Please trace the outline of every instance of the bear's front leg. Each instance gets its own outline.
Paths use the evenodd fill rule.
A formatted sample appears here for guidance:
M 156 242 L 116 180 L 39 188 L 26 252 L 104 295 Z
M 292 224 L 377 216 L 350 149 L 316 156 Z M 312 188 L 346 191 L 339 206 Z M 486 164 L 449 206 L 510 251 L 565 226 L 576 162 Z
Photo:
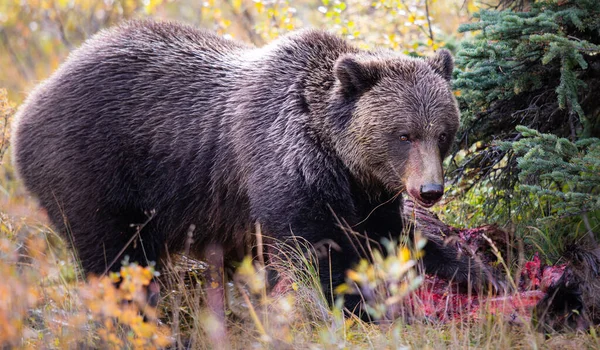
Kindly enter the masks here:
M 345 282 L 347 271 L 355 266 L 362 257 L 359 252 L 359 248 L 355 247 L 343 231 L 335 225 L 322 221 L 314 221 L 299 219 L 294 222 L 304 222 L 297 225 L 291 224 L 289 230 L 282 230 L 272 234 L 272 238 L 268 245 L 278 247 L 269 252 L 269 262 L 276 267 L 269 269 L 269 284 L 274 287 L 282 276 L 277 270 L 277 266 L 296 266 L 299 270 L 306 267 L 301 265 L 299 252 L 312 258 L 305 260 L 318 264 L 319 279 L 323 294 L 329 305 L 333 305 L 337 297 L 335 291 L 338 286 Z M 360 296 L 346 295 L 344 305 L 349 311 L 360 315 Z M 273 226 L 265 223 L 265 232 L 273 232 L 269 228 Z M 293 261 L 288 261 L 280 262 L 284 259 Z
M 334 201 L 325 201 L 313 194 L 305 193 L 279 194 L 267 200 L 263 191 L 262 201 L 258 202 L 254 210 L 256 214 L 256 219 L 261 225 L 264 241 L 268 247 L 268 261 L 274 268 L 270 269 L 268 277 L 270 286 L 275 286 L 280 277 L 278 273 L 274 272 L 278 266 L 289 266 L 291 261 L 292 266 L 300 263 L 298 252 L 315 257 L 318 264 L 319 278 L 324 296 L 331 306 L 337 297 L 333 294 L 337 286 L 345 282 L 347 270 L 355 266 L 362 257 L 360 248 L 355 246 L 356 242 L 350 240 L 351 233 L 347 233 L 340 227 L 340 223 L 351 219 L 352 212 L 350 208 L 345 208 L 339 204 L 335 207 L 327 204 Z M 356 296 L 346 296 L 345 306 L 350 310 L 358 312 L 360 297 Z M 351 201 L 338 200 L 334 203 L 351 203 Z
M 448 280 L 458 283 L 463 289 L 484 290 L 492 289 L 492 291 L 499 293 L 505 291 L 507 287 L 503 283 L 495 271 L 483 264 L 478 260 L 461 253 L 455 246 L 446 243 L 440 237 L 429 235 L 427 243 L 424 249 L 423 264 L 426 272 L 434 274 Z

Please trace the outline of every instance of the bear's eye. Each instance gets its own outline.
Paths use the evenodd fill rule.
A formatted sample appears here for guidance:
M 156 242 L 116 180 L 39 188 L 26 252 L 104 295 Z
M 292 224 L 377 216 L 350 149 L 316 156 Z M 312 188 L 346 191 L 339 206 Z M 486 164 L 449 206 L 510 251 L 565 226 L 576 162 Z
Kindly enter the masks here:
M 400 136 L 400 141 L 404 142 L 408 142 L 409 140 L 409 139 L 408 135 L 404 135 Z
M 447 138 L 447 134 L 443 133 L 439 136 L 439 141 L 440 143 L 444 143 L 446 142 L 448 137 Z

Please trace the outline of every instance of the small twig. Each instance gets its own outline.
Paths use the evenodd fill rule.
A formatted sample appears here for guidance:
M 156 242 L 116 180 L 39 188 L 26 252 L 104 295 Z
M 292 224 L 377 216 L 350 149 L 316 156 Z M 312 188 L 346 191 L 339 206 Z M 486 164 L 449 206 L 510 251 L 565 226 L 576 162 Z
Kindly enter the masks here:
M 181 302 L 181 294 L 177 293 L 174 299 L 173 308 L 174 312 L 173 313 L 172 330 L 177 342 L 179 348 L 185 348 L 181 338 L 180 333 L 179 335 L 180 329 L 179 325 L 180 323 L 179 313 Z M 195 230 L 195 224 L 190 224 L 187 234 L 187 238 L 185 243 L 185 247 L 184 256 L 189 256 L 190 247 L 193 242 L 193 234 Z M 185 277 L 185 270 L 182 269 L 179 274 L 179 282 L 183 284 Z
M 17 54 L 10 43 L 9 38 L 5 30 L 5 29 L 0 28 L 0 37 L 9 54 L 10 57 L 17 70 L 25 79 L 29 81 L 33 80 L 32 74 L 30 74 L 30 70 L 23 63 L 19 58 Z
M 256 237 L 257 253 L 260 265 L 260 269 L 265 270 L 265 262 L 263 242 L 262 232 L 260 222 L 255 222 Z M 261 288 L 261 297 L 263 301 L 267 302 L 267 292 L 266 288 Z M 264 324 L 268 326 L 269 324 L 267 316 L 269 316 L 264 312 Z
M 261 322 L 259 317 L 243 287 L 236 282 L 235 284 L 243 298 L 245 302 L 248 307 L 248 310 L 252 319 L 253 320 L 258 331 L 263 337 L 268 337 L 268 335 L 266 331 Z
M 63 22 L 61 19 L 60 14 L 58 10 L 54 9 L 56 16 L 56 22 L 58 27 L 58 31 L 60 39 L 66 47 L 67 47 L 70 51 L 73 47 L 72 43 L 68 40 Z
M 589 221 L 589 219 L 587 213 L 588 212 L 583 212 L 582 215 L 583 221 L 585 226 L 587 230 L 587 233 L 593 241 L 594 243 L 595 241 L 595 233 L 594 233 Z
M 427 21 L 428 22 L 429 36 L 433 45 L 434 39 L 431 23 L 429 14 L 428 1 L 429 0 L 425 0 L 425 6 Z
M 2 130 L 0 133 L 0 164 L 2 164 L 2 160 L 5 152 L 8 147 L 9 141 L 9 127 L 10 119 L 14 113 L 14 110 L 9 103 L 6 90 L 0 89 L 0 123 L 2 126 Z
M 575 112 L 572 110 L 570 110 L 569 113 L 569 119 L 568 117 L 570 132 L 570 141 L 574 142 L 576 140 L 576 136 L 575 117 Z
M 264 44 L 264 40 L 254 31 L 253 26 L 255 22 L 254 19 L 248 10 L 248 9 L 244 8 L 241 12 L 236 9 L 231 0 L 225 2 L 229 7 L 231 11 L 240 21 L 241 26 L 242 26 L 251 42 L 257 46 L 261 46 Z
M 120 257 L 130 245 L 134 242 L 135 238 L 140 237 L 141 237 L 141 231 L 153 218 L 155 214 L 155 209 L 151 210 L 147 220 L 143 223 L 138 225 L 133 225 L 136 226 L 136 231 L 124 246 L 114 258 L 111 262 L 106 268 L 102 275 L 102 276 L 106 275 L 112 266 L 117 262 Z

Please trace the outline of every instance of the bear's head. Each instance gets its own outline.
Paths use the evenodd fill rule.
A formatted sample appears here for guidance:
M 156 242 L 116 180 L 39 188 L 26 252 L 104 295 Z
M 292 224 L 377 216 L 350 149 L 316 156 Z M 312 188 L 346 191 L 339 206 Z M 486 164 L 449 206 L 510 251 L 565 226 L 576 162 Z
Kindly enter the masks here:
M 345 120 L 338 124 L 338 135 L 333 135 L 338 153 L 349 168 L 363 181 L 376 181 L 392 192 L 406 191 L 422 206 L 429 207 L 440 200 L 444 192 L 444 180 L 442 162 L 450 147 L 459 126 L 459 111 L 450 86 L 450 80 L 454 64 L 451 54 L 445 50 L 440 50 L 436 55 L 428 59 L 417 59 L 390 53 L 360 53 L 343 55 L 336 60 L 333 71 L 335 78 L 334 88 L 329 103 L 337 108 L 337 116 Z

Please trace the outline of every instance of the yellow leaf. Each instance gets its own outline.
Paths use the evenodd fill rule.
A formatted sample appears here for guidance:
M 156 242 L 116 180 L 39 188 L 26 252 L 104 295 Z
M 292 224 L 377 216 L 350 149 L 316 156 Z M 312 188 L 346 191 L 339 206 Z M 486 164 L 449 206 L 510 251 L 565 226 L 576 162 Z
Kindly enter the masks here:
M 341 284 L 335 288 L 335 293 L 338 294 L 343 294 L 349 291 L 350 289 L 348 285 L 344 283 L 342 284 Z
M 410 250 L 406 247 L 402 247 L 400 251 L 400 260 L 403 264 L 404 263 L 410 260 Z
M 348 329 L 353 326 L 355 322 L 353 318 L 348 318 L 345 321 L 345 325 L 347 330 Z
M 264 6 L 262 2 L 258 1 L 256 2 L 255 3 L 255 7 L 257 12 L 260 14 L 264 11 Z
M 242 4 L 242 0 L 234 0 L 233 2 L 232 0 L 232 5 L 235 10 L 238 11 L 241 9 Z
M 467 2 L 467 10 L 471 13 L 473 13 L 479 11 L 479 7 L 475 2 L 474 0 L 470 0 L 468 1 Z
M 353 270 L 349 270 L 347 273 L 347 277 L 351 280 L 356 282 L 362 280 L 363 278 L 357 272 Z

